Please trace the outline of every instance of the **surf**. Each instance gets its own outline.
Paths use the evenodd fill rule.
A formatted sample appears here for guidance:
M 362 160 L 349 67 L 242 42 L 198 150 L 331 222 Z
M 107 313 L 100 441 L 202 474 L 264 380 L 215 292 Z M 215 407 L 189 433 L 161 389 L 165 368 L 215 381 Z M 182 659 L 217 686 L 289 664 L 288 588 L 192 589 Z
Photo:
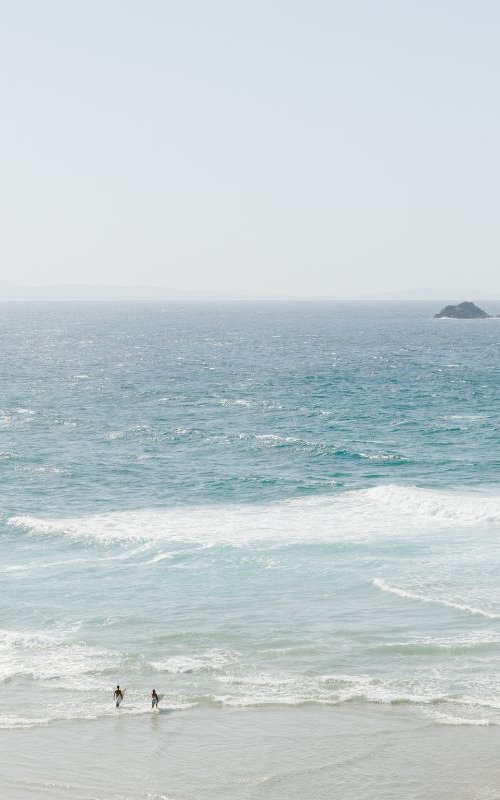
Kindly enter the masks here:
M 500 619 L 500 614 L 496 613 L 464 603 L 454 601 L 441 597 L 432 596 L 419 593 L 411 590 L 388 584 L 383 580 L 376 577 L 373 581 L 373 585 L 380 590 L 397 596 L 406 600 L 414 600 L 420 603 L 438 605 L 458 611 L 480 616 L 490 619 Z
M 207 545 L 250 545 L 261 542 L 301 543 L 342 541 L 348 539 L 358 540 L 375 536 L 398 537 L 417 531 L 421 534 L 460 529 L 482 528 L 491 529 L 500 524 L 500 492 L 446 491 L 410 486 L 382 485 L 368 489 L 360 489 L 270 503 L 222 504 L 113 511 L 79 517 L 49 518 L 20 515 L 9 517 L 8 526 L 41 536 L 62 536 L 104 543 L 148 541 L 197 543 Z

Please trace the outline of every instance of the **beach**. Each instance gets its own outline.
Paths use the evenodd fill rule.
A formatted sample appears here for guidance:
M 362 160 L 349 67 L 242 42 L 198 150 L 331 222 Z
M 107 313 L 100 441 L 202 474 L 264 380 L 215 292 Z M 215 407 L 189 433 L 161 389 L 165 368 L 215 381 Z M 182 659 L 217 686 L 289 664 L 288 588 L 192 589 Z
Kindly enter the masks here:
M 434 320 L 426 304 L 4 304 L 1 318 L 0 480 L 2 503 L 0 522 L 0 789 L 6 798 L 70 797 L 97 800 L 189 800 L 237 798 L 494 798 L 499 777 L 500 661 L 500 494 L 498 374 L 499 320 Z M 125 698 L 117 710 L 112 694 L 119 683 Z M 161 697 L 159 711 L 150 710 L 153 687 Z
M 491 799 L 497 797 L 500 768 L 498 762 L 499 730 L 489 728 L 439 727 L 405 709 L 315 708 L 306 707 L 298 709 L 208 710 L 140 715 L 89 722 L 74 722 L 28 732 L 16 731 L 3 746 L 4 757 L 0 787 L 5 798 L 76 798 L 80 800 L 147 800 L 167 800 L 233 798 L 310 798 L 325 800 L 335 794 L 349 800 L 367 796 L 376 800 L 404 797 L 413 800 L 428 798 Z

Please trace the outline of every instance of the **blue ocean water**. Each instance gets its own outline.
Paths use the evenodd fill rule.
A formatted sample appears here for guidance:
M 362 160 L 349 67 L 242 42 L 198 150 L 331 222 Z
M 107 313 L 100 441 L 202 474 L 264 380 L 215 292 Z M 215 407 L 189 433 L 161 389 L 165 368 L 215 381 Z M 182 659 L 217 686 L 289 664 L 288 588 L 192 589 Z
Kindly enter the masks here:
M 116 682 L 127 688 L 120 714 L 148 712 L 148 693 L 155 686 L 165 708 L 405 704 L 440 723 L 485 725 L 500 722 L 497 667 L 500 654 L 500 482 L 499 431 L 500 321 L 434 320 L 428 305 L 242 304 L 192 304 L 4 304 L 0 316 L 0 580 L 0 727 L 11 728 L 58 724 L 69 719 L 96 719 L 116 713 L 111 698 Z

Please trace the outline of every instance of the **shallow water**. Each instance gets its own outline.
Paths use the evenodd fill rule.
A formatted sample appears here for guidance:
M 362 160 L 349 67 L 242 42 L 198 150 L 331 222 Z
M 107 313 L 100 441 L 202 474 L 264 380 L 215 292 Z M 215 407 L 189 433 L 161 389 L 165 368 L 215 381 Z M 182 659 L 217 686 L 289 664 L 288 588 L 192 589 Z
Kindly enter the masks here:
M 352 800 L 369 797 L 375 800 L 420 799 L 494 800 L 498 795 L 500 772 L 498 761 L 499 730 L 436 725 L 429 721 L 419 720 L 403 708 L 389 710 L 379 705 L 368 712 L 357 708 L 265 708 L 223 710 L 203 709 L 135 718 L 119 715 L 91 723 L 76 721 L 30 732 L 28 749 L 26 731 L 12 731 L 5 745 L 0 788 L 9 800 L 56 798 L 83 800 L 212 800 L 223 798 L 257 800 L 268 798 L 325 800 L 333 795 Z
M 127 758 L 132 756 L 135 729 L 145 749 L 159 745 L 177 719 L 223 731 L 228 720 L 237 719 L 238 737 L 253 712 L 265 712 L 266 726 L 302 725 L 317 712 L 322 720 L 377 714 L 405 740 L 400 710 L 410 713 L 414 730 L 485 729 L 488 736 L 500 722 L 498 663 L 500 652 L 500 461 L 498 457 L 500 321 L 435 321 L 428 306 L 230 305 L 3 305 L 0 326 L 0 459 L 2 508 L 0 522 L 0 730 L 7 753 L 52 742 L 47 774 L 67 754 L 66 730 L 76 741 L 103 733 L 112 752 L 125 726 Z M 147 696 L 154 686 L 163 697 L 157 722 L 152 721 Z M 117 722 L 111 694 L 117 682 L 127 689 Z M 139 797 L 140 787 L 124 778 L 118 797 Z M 180 797 L 205 796 L 195 784 Z M 218 775 L 220 752 L 206 768 Z M 235 790 L 221 780 L 218 797 Z M 107 788 L 96 779 L 93 791 Z

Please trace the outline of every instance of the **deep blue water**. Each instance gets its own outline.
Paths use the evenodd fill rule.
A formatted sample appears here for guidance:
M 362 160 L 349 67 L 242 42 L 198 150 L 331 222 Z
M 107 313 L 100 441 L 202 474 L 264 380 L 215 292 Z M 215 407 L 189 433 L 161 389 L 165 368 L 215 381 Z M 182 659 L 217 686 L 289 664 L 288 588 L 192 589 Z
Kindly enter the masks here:
M 434 321 L 429 306 L 269 305 L 8 305 L 2 307 L 0 365 L 3 504 L 14 513 L 68 513 L 193 503 L 258 502 L 393 483 L 435 487 L 484 485 L 498 482 L 500 459 L 497 448 L 499 424 L 500 322 Z

